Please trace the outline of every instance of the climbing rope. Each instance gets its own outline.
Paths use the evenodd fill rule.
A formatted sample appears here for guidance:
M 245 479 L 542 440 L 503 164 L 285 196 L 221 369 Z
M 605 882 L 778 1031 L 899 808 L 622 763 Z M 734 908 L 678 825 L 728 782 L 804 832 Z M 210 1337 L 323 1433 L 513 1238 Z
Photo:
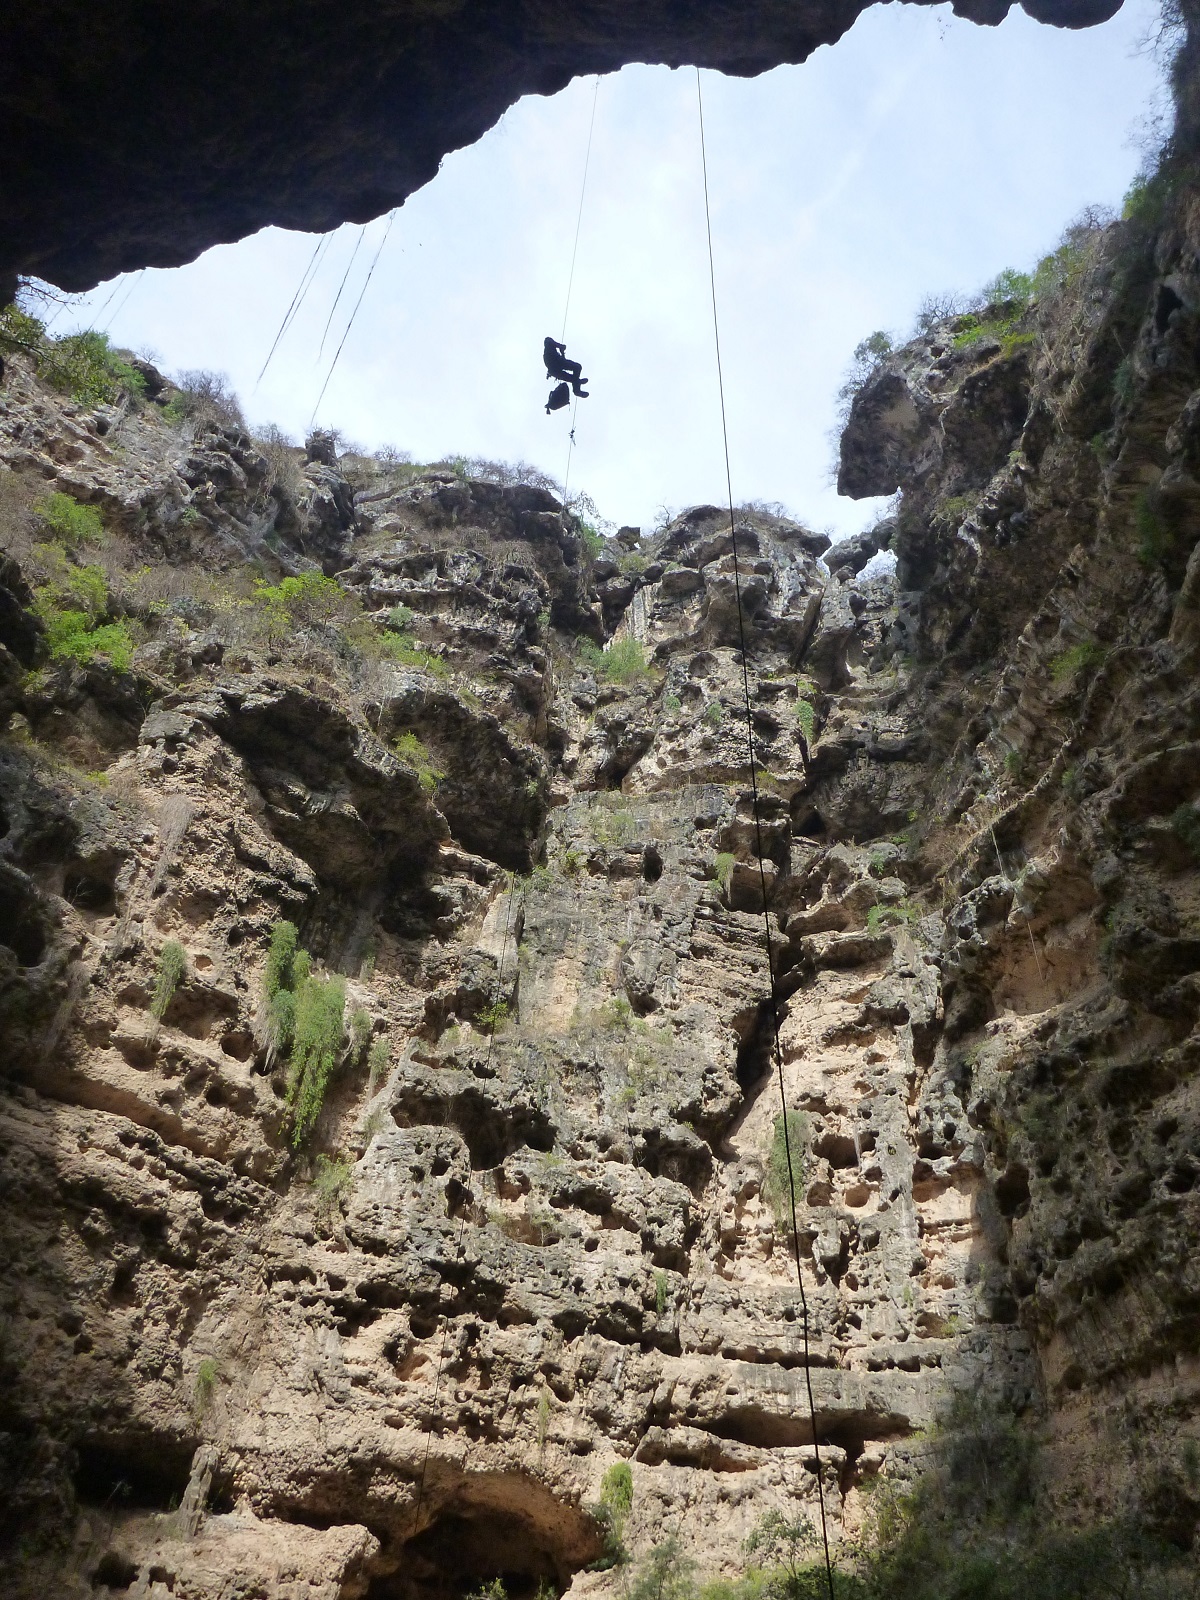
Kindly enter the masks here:
M 311 428 L 322 400 L 329 384 L 377 266 L 393 226 L 396 214 L 396 208 L 389 213 L 387 224 L 349 319 L 326 376 L 309 421 L 309 427 Z
M 580 237 L 597 106 L 600 78 L 597 74 L 593 96 L 577 216 L 560 339 L 565 345 L 568 319 Z M 565 470 L 563 484 L 563 500 L 560 524 L 565 527 L 571 465 L 576 439 L 575 434 L 579 395 L 575 395 L 573 399 Z
M 414 1528 L 418 1523 L 423 1500 L 433 1433 L 433 1426 L 449 1334 L 450 1321 L 448 1316 L 444 1321 L 442 1337 L 435 1374 L 435 1382 L 430 1414 L 430 1425 L 426 1433 L 426 1442 L 418 1484 L 418 1492 L 414 1515 Z M 512 922 L 513 902 L 515 894 L 515 876 L 510 876 L 505 927 L 500 960 L 493 997 L 488 1037 L 487 1068 L 491 1066 L 496 1024 L 496 1014 L 504 979 L 504 970 Z M 455 1258 L 460 1253 L 469 1208 L 465 1203 L 455 1244 Z
M 352 267 L 365 236 L 366 225 L 362 225 L 360 230 L 351 255 L 329 313 L 324 327 L 316 360 L 318 365 L 322 357 L 325 344 L 336 310 L 346 286 Z
M 755 835 L 758 861 L 769 981 L 774 1054 L 780 1097 L 782 1127 L 791 1206 L 793 1254 L 801 1301 L 804 1370 L 813 1443 L 825 1569 L 830 1600 L 835 1600 L 835 1594 L 810 1366 L 809 1311 L 804 1282 L 796 1212 L 796 1184 L 790 1140 L 779 1027 L 780 1006 L 773 939 L 770 924 L 761 823 L 745 625 L 741 595 L 739 550 L 733 497 L 720 342 L 702 94 L 700 70 L 696 68 L 696 80 L 713 326 L 730 525 Z
M 318 240 L 289 306 L 256 380 L 255 392 L 261 382 L 280 343 L 299 310 L 314 278 L 319 261 L 332 236 L 327 234 Z

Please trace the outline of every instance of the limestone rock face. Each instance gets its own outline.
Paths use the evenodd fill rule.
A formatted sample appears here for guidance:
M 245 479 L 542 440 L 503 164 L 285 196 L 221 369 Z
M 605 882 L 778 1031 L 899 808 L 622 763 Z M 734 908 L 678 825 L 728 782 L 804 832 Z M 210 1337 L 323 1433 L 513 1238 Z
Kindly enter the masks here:
M 446 153 L 476 141 L 521 95 L 554 93 L 576 76 L 614 71 L 628 62 L 693 63 L 744 76 L 803 59 L 848 31 L 864 7 L 859 0 L 761 0 L 734 6 L 715 0 L 683 7 L 666 0 L 589 0 L 566 7 L 548 0 L 509 0 L 486 6 L 459 0 L 394 0 L 358 10 L 317 0 L 300 10 L 220 1 L 167 14 L 143 0 L 118 0 L 99 15 L 78 0 L 60 0 L 10 17 L 0 69 L 0 137 L 9 155 L 0 185 L 0 210 L 6 222 L 0 265 L 0 290 L 17 271 L 34 274 L 80 290 L 126 269 L 181 264 L 213 244 L 238 239 L 269 224 L 318 232 L 377 217 L 429 181 Z M 1028 0 L 1023 9 L 1043 22 L 1077 28 L 1106 20 L 1120 0 Z M 1012 0 L 958 0 L 958 13 L 994 26 L 1008 13 Z
M 845 467 L 858 491 L 903 490 L 893 516 L 845 550 L 787 518 L 695 507 L 650 540 L 589 541 L 546 490 L 309 451 L 284 478 L 240 429 L 171 424 L 155 400 L 98 427 L 12 362 L 0 403 L 6 732 L 0 755 L 0 942 L 4 1509 L 13 1595 L 461 1596 L 502 1575 L 510 1594 L 618 1595 L 596 1506 L 608 1468 L 629 1462 L 635 1491 L 622 1538 L 635 1555 L 676 1529 L 705 1574 L 731 1576 L 762 1513 L 826 1510 L 836 1547 L 861 1529 L 872 1481 L 911 1482 L 929 1431 L 964 1394 L 1040 1429 L 1055 1516 L 1129 1514 L 1185 1550 L 1200 1524 L 1200 1502 L 1176 1456 L 1197 1425 L 1194 1345 L 1200 1141 L 1200 764 L 1195 487 L 1200 386 L 1200 205 L 1183 187 L 1150 241 L 1129 226 L 1087 231 L 1067 282 L 1034 304 L 935 325 L 867 382 L 849 419 Z M 109 610 L 130 628 L 130 667 L 51 655 L 36 497 L 51 483 L 102 509 Z M 346 1008 L 311 1129 L 297 1122 L 296 1063 L 266 992 L 267 947 L 285 918 Z M 799 1283 L 780 1141 L 786 1125 L 794 1157 Z M 895 550 L 896 576 L 865 566 L 878 547 Z

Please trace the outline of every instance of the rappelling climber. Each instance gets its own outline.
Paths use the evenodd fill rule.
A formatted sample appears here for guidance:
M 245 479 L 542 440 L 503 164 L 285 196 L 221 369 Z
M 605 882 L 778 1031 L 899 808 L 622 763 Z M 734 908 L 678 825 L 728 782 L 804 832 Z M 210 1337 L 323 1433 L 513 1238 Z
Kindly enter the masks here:
M 571 397 L 569 384 L 565 381 L 558 384 L 551 392 L 545 408 L 547 414 L 563 408 L 569 406 Z
M 543 354 L 547 378 L 564 380 L 570 384 L 574 394 L 585 399 L 588 395 L 582 386 L 589 380 L 582 376 L 581 363 L 566 358 L 564 344 L 548 336 L 544 339 Z

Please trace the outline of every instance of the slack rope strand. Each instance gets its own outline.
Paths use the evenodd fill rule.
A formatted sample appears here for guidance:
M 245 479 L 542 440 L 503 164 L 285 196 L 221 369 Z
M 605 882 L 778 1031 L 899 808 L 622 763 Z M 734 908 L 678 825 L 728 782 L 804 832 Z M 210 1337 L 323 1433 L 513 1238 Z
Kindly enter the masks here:
M 779 1002 L 773 941 L 770 924 L 764 859 L 744 616 L 742 605 L 738 544 L 732 486 L 720 343 L 700 68 L 696 68 L 696 81 L 713 328 L 722 426 L 725 472 L 728 498 L 751 788 L 768 968 L 775 1065 L 779 1084 L 783 1135 L 791 1208 L 793 1252 L 801 1305 L 805 1381 L 815 1461 L 824 1562 L 829 1600 L 836 1600 L 811 1376 L 809 1337 L 809 1313 L 802 1269 L 796 1210 L 797 1197 L 789 1131 L 779 1027 Z
M 372 261 L 360 292 L 331 363 L 315 405 L 309 425 L 311 427 L 338 362 L 379 261 L 395 220 L 396 210 L 394 208 L 388 217 L 387 225 Z

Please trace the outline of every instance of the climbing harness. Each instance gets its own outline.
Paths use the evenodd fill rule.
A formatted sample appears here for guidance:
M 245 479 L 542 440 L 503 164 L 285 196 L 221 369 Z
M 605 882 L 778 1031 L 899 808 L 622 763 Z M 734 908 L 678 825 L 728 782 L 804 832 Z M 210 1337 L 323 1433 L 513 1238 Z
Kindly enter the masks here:
M 714 339 L 721 416 L 735 588 L 756 846 L 758 861 L 768 969 L 775 1066 L 779 1084 L 783 1137 L 791 1206 L 793 1252 L 801 1303 L 804 1368 L 809 1415 L 812 1431 L 825 1570 L 830 1600 L 836 1600 L 811 1376 L 808 1305 L 804 1282 L 796 1212 L 797 1196 L 790 1141 L 779 1026 L 780 1005 L 774 948 L 769 915 L 748 666 L 745 625 L 741 592 L 739 552 L 732 486 L 720 343 L 700 68 L 695 69 Z

